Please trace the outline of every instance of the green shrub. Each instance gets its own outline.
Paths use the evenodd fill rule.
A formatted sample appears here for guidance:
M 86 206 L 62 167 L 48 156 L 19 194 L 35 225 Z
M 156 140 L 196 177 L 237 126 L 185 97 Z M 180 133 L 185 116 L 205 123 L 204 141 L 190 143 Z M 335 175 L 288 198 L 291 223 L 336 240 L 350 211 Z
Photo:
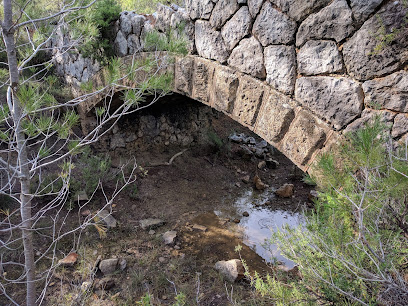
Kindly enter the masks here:
M 308 292 L 302 295 L 302 300 L 308 303 L 318 299 L 319 303 L 376 305 L 380 302 L 386 304 L 398 301 L 399 305 L 408 304 L 407 284 L 403 277 L 407 273 L 408 243 L 408 224 L 407 209 L 408 187 L 408 162 L 405 151 L 395 151 L 388 143 L 388 131 L 377 120 L 353 134 L 349 134 L 346 141 L 339 147 L 337 152 L 325 155 L 320 160 L 313 179 L 318 183 L 319 197 L 314 211 L 307 215 L 306 228 L 286 228 L 274 234 L 271 243 L 277 244 L 283 255 L 297 263 L 302 276 L 300 280 L 291 283 L 284 291 Z M 258 277 L 254 281 L 260 293 L 270 292 L 271 296 L 277 295 L 282 288 L 273 277 L 266 281 Z

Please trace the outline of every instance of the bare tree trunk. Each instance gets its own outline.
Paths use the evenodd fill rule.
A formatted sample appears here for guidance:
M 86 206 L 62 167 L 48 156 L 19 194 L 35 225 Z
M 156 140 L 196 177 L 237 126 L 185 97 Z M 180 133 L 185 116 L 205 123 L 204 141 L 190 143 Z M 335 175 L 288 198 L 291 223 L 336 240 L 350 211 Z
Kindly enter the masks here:
M 3 0 L 4 10 L 4 21 L 2 25 L 2 32 L 7 54 L 9 69 L 10 81 L 10 85 L 8 89 L 7 101 L 10 106 L 12 106 L 11 110 L 13 118 L 15 135 L 18 152 L 18 165 L 20 185 L 21 190 L 20 199 L 21 224 L 25 261 L 26 283 L 26 302 L 27 306 L 35 305 L 36 299 L 35 268 L 33 242 L 31 212 L 30 177 L 28 163 L 28 157 L 25 136 L 21 127 L 22 115 L 21 106 L 16 94 L 19 86 L 19 76 L 16 51 L 13 23 L 13 17 L 12 4 L 11 0 Z

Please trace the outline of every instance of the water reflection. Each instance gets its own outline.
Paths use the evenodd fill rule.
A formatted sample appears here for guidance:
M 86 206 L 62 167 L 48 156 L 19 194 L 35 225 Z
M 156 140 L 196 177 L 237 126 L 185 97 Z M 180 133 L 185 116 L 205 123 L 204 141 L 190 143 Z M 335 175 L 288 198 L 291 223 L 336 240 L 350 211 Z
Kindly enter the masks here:
M 293 212 L 295 207 L 290 207 L 283 209 L 279 204 L 279 200 L 274 195 L 274 189 L 270 188 L 262 192 L 255 191 L 251 189 L 246 190 L 237 198 L 233 199 L 232 197 L 225 199 L 224 204 L 220 210 L 214 212 L 221 218 L 237 218 L 242 221 L 233 229 L 243 238 L 243 243 L 252 248 L 254 251 L 268 262 L 272 262 L 276 260 L 283 262 L 287 267 L 291 268 L 296 264 L 282 256 L 278 250 L 276 245 L 270 244 L 265 245 L 265 240 L 269 240 L 271 236 L 271 231 L 275 231 L 286 224 L 293 226 L 297 226 L 304 223 L 304 218 L 299 212 Z M 249 213 L 249 217 L 241 217 L 245 211 Z M 269 200 L 270 205 L 263 205 Z

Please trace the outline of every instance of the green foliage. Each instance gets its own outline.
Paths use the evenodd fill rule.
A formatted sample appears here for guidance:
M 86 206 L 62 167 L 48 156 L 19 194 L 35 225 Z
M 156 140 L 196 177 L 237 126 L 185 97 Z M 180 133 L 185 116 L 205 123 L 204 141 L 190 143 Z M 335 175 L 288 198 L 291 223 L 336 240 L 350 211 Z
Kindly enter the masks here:
M 109 173 L 111 166 L 111 161 L 109 157 L 105 155 L 92 155 L 89 150 L 84 152 L 79 162 L 82 170 L 80 179 L 82 183 L 82 187 L 86 192 L 88 194 L 92 194 L 97 187 L 100 182 L 106 182 L 113 178 Z
M 136 11 L 139 14 L 150 14 L 156 11 L 157 9 L 157 4 L 159 3 L 163 3 L 163 1 L 161 0 L 118 0 L 124 10 Z M 181 4 L 184 2 L 181 0 L 175 0 L 170 2 L 177 4 Z
M 152 296 L 148 293 L 147 293 L 143 296 L 142 296 L 140 300 L 136 302 L 136 305 L 145 306 L 149 306 L 153 305 L 152 300 Z
M 169 30 L 168 34 L 161 33 L 157 31 L 151 31 L 146 34 L 144 42 L 145 48 L 149 50 L 166 51 L 179 54 L 186 55 L 188 52 L 186 39 L 182 36 L 177 33 L 180 32 L 184 32 L 181 30 Z
M 375 305 L 378 300 L 389 301 L 390 297 L 386 293 L 388 288 L 393 288 L 393 297 L 407 301 L 408 296 L 404 289 L 406 285 L 402 277 L 406 272 L 406 265 L 408 254 L 408 218 L 405 212 L 408 193 L 408 162 L 404 152 L 397 152 L 386 146 L 387 132 L 384 126 L 377 119 L 362 129 L 347 136 L 347 141 L 340 145 L 337 152 L 325 155 L 320 159 L 315 174 L 312 179 L 318 183 L 319 191 L 319 198 L 316 202 L 315 210 L 307 215 L 306 227 L 293 228 L 287 227 L 275 233 L 270 242 L 276 244 L 285 256 L 298 264 L 302 277 L 299 281 L 291 283 L 288 289 L 271 276 L 265 280 L 255 276 L 254 285 L 259 293 L 280 296 L 284 302 L 289 289 L 290 295 L 310 301 L 312 296 L 319 297 L 322 303 L 345 304 L 357 303 Z

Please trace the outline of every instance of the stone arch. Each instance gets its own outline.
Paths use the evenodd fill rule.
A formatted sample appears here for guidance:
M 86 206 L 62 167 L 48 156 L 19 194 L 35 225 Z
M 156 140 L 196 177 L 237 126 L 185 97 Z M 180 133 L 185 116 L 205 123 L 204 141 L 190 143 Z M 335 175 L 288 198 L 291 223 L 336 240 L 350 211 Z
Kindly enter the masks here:
M 174 64 L 169 66 L 167 71 L 174 73 L 173 91 L 200 102 L 222 112 L 260 136 L 284 154 L 303 171 L 307 171 L 317 155 L 325 150 L 339 138 L 338 133 L 308 110 L 289 97 L 275 90 L 265 82 L 213 61 L 190 55 L 185 57 L 176 57 Z M 79 105 L 79 112 L 83 118 L 99 103 L 106 93 L 101 92 L 85 102 Z M 103 76 L 101 71 L 93 77 L 94 84 L 98 86 L 103 85 Z M 131 55 L 120 59 L 124 67 L 134 59 Z M 123 80 L 124 84 L 131 85 L 131 81 Z M 80 95 L 81 91 L 77 91 L 75 95 Z M 119 87 L 117 91 L 123 90 Z

